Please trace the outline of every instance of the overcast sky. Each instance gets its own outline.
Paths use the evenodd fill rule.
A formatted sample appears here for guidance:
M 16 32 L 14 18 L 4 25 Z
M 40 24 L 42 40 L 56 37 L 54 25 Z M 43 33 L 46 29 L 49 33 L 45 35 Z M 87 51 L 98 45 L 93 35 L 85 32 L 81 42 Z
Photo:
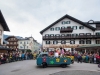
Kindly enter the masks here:
M 54 22 L 58 19 L 60 18 L 66 14 L 67 14 L 84 22 L 86 22 L 92 19 L 92 20 L 96 21 L 100 21 L 100 0 L 0 0 L 0 10 L 1 10 L 4 17 L 9 27 L 10 31 L 11 32 L 4 32 L 4 34 L 11 35 L 26 37 L 30 37 L 32 35 L 34 38 L 35 39 L 40 43 L 42 43 L 42 37 L 40 33 L 40 31 Z

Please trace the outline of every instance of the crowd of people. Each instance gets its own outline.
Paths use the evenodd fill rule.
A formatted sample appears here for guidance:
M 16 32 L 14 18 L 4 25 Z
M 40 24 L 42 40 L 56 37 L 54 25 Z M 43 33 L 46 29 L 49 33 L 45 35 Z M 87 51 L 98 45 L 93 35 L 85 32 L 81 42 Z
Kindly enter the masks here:
M 36 59 L 37 53 L 35 52 L 33 53 L 29 52 L 23 53 L 25 52 L 21 52 L 15 51 L 17 52 L 5 53 L 0 53 L 0 64 L 2 64 L 12 62 L 25 60 Z
M 68 50 L 68 52 L 66 49 L 62 48 L 59 48 L 55 49 L 51 51 L 49 51 L 49 56 L 59 57 L 70 56 L 74 56 L 74 60 L 78 62 L 78 63 L 80 62 L 83 63 L 81 62 L 90 63 L 100 63 L 100 56 L 99 52 L 93 53 L 84 53 L 76 51 L 76 52 Z
M 93 54 L 89 53 L 75 53 L 74 55 L 75 59 L 79 64 L 79 62 L 83 63 L 81 62 L 90 63 L 100 63 L 100 55 L 97 51 L 97 53 L 91 53 Z
M 76 52 L 68 50 L 68 52 L 66 49 L 60 48 L 56 48 L 58 49 L 55 49 L 51 51 L 49 51 L 49 56 L 52 57 L 52 56 L 57 57 L 63 57 L 70 56 L 74 56 L 74 61 L 77 61 L 78 63 L 80 62 L 83 63 L 81 62 L 90 63 L 100 63 L 100 55 L 97 51 L 97 53 L 91 53 L 93 54 L 89 53 L 84 53 L 76 51 Z M 37 59 L 35 58 L 39 55 L 35 52 L 34 53 L 30 52 L 23 52 L 15 51 L 17 52 L 5 53 L 0 53 L 0 64 L 2 64 L 12 62 L 24 60 Z

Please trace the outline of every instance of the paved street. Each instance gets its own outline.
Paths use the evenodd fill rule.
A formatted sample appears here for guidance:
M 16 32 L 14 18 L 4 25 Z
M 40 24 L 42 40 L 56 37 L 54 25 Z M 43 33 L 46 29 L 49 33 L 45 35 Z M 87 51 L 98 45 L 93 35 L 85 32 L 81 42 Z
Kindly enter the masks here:
M 25 61 L 21 61 L 10 63 L 8 63 L 0 65 L 0 75 L 46 75 L 53 74 L 54 75 L 54 73 L 62 71 L 68 71 L 75 72 L 71 70 L 78 70 L 79 73 L 79 70 L 84 70 L 81 72 L 85 73 L 87 73 L 83 71 L 86 70 L 92 72 L 99 72 L 100 74 L 100 68 L 97 67 L 97 64 L 82 63 L 76 63 L 76 62 L 73 64 L 72 64 L 66 68 L 56 67 L 49 67 L 47 68 L 37 67 L 36 62 L 35 60 L 23 60 Z

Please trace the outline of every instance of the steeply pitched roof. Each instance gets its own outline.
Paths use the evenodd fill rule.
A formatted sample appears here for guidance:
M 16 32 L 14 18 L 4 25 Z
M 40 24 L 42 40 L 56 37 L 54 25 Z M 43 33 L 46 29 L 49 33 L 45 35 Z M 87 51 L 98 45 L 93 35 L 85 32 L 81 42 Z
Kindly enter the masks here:
M 95 31 L 95 28 L 79 20 L 66 14 L 66 15 L 62 17 L 47 27 L 41 31 L 40 32 L 41 34 L 45 31 L 59 22 L 65 18 L 67 18 L 76 22 L 94 31 Z
M 2 14 L 1 9 L 0 12 L 0 23 L 2 26 L 5 32 L 6 31 L 10 31 L 8 26 Z

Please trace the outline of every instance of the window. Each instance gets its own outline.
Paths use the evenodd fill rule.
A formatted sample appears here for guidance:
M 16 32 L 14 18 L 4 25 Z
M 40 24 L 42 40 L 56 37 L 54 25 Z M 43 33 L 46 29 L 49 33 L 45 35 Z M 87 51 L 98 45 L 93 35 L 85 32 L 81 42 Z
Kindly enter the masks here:
M 20 48 L 23 48 L 21 45 Z
M 55 30 L 58 31 L 60 30 L 60 27 L 55 27 Z
M 62 21 L 62 24 L 65 24 L 65 21 Z
M 75 35 L 74 34 L 70 35 L 74 37 Z
M 75 35 L 78 36 L 78 34 Z
M 84 33 L 79 33 L 79 35 L 84 35 Z
M 67 27 L 63 26 L 60 28 L 63 29 Z
M 65 36 L 65 34 L 61 34 L 61 36 Z
M 79 29 L 84 29 L 84 26 L 79 26 Z
M 70 24 L 70 21 L 62 21 L 62 24 Z
M 50 36 L 54 36 L 54 34 L 50 34 Z
M 46 44 L 50 44 L 50 41 L 46 41 Z
M 86 40 L 86 44 L 91 44 L 91 40 Z
M 23 43 L 26 44 L 26 42 Z
M 75 40 L 70 40 L 70 44 L 75 44 Z
M 97 32 L 96 35 L 100 36 L 100 32 Z
M 14 38 L 11 38 L 12 41 Z
M 70 21 L 66 21 L 65 24 L 70 24 Z
M 85 44 L 84 38 L 83 40 L 79 40 L 79 44 Z
M 67 26 L 67 28 L 71 28 L 71 26 Z
M 17 44 L 17 42 L 14 42 L 14 44 Z
M 91 35 L 91 33 L 86 33 L 86 35 Z
M 28 50 L 28 45 L 27 48 Z
M 12 44 L 12 42 L 9 43 Z
M 54 28 L 50 28 L 51 31 L 54 31 Z
M 49 36 L 49 34 L 45 34 L 45 36 Z
M 67 41 L 63 40 L 62 39 L 61 44 L 66 44 L 66 42 Z
M 46 54 L 42 54 L 41 57 L 48 57 L 48 55 Z
M 28 45 L 28 42 L 27 43 Z
M 53 41 L 53 44 L 58 44 L 58 41 Z
M 72 34 L 73 37 L 75 37 L 79 35 L 75 33 L 76 34 Z
M 56 34 L 55 36 L 60 36 L 60 34 Z
M 13 39 L 16 40 L 16 38 Z
M 75 30 L 77 29 L 77 26 L 74 26 L 72 27 L 74 31 Z
M 67 37 L 70 37 L 71 35 L 72 34 L 67 34 Z
M 96 44 L 100 44 L 100 40 L 96 40 Z

